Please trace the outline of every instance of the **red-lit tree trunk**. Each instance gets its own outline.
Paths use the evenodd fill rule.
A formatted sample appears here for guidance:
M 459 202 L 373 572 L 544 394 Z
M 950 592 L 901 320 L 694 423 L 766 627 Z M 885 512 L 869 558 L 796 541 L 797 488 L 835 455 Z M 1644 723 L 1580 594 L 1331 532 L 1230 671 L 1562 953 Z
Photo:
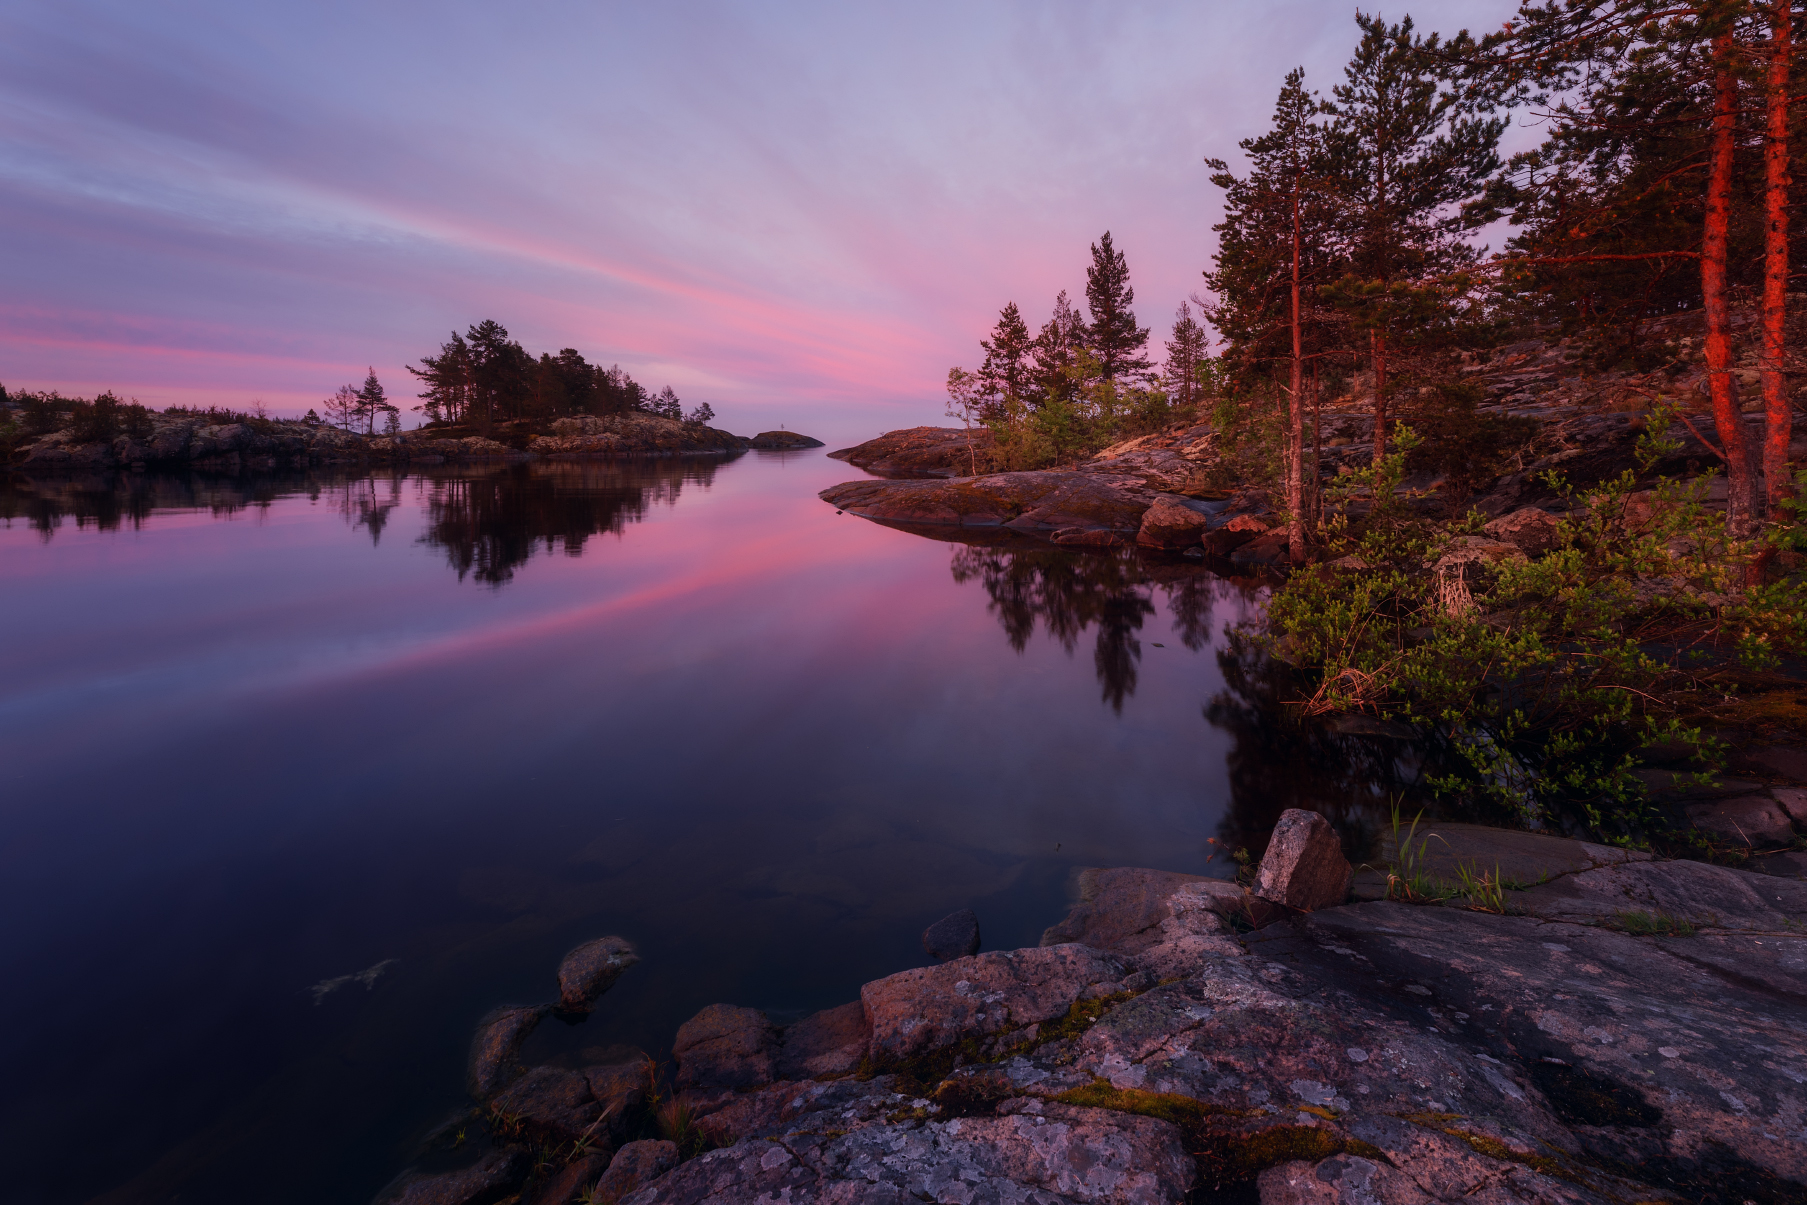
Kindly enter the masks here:
M 1704 315 L 1706 320 L 1705 353 L 1715 428 L 1720 439 L 1728 473 L 1727 533 L 1738 539 L 1751 534 L 1756 518 L 1756 500 L 1748 445 L 1743 426 L 1735 378 L 1732 374 L 1727 287 L 1727 251 L 1737 110 L 1737 82 L 1733 33 L 1728 30 L 1713 38 L 1714 112 L 1712 123 L 1703 237 L 1700 257 Z
M 1294 564 L 1303 564 L 1306 555 L 1305 510 L 1303 467 L 1304 382 L 1301 315 L 1301 230 L 1299 184 L 1295 176 L 1292 200 L 1291 305 L 1290 317 L 1292 350 L 1290 369 L 1290 398 L 1287 437 L 1287 505 L 1289 513 L 1288 538 L 1289 557 Z
M 1793 492 L 1787 457 L 1793 419 L 1783 365 L 1789 261 L 1787 211 L 1791 183 L 1789 157 L 1789 79 L 1792 57 L 1793 0 L 1772 0 L 1771 24 L 1772 30 L 1766 90 L 1767 127 L 1765 149 L 1765 261 L 1761 319 L 1760 372 L 1766 422 L 1762 456 L 1767 516 L 1773 520 L 1780 516 L 1780 503 Z

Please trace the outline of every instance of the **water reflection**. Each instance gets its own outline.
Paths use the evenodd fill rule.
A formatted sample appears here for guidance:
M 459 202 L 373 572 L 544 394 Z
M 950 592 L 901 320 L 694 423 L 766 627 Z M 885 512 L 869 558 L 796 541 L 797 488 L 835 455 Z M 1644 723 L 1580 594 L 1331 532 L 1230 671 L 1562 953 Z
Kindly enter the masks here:
M 724 460 L 712 457 L 572 463 L 532 463 L 472 471 L 415 472 L 319 469 L 246 476 L 114 472 L 41 476 L 13 473 L 0 478 L 0 522 L 24 521 L 48 542 L 69 518 L 80 529 L 141 530 L 155 513 L 205 512 L 224 519 L 251 508 L 266 509 L 279 497 L 302 495 L 337 512 L 349 527 L 379 545 L 389 521 L 404 503 L 404 484 L 410 482 L 427 519 L 419 542 L 442 550 L 456 575 L 496 586 L 506 584 L 539 550 L 580 557 L 590 536 L 619 533 L 645 518 L 654 505 L 674 506 L 687 484 L 708 489 Z
M 1121 715 L 1125 701 L 1135 693 L 1142 650 L 1138 636 L 1146 620 L 1156 612 L 1155 592 L 1163 592 L 1181 640 L 1195 652 L 1207 646 L 1216 603 L 1227 596 L 1246 597 L 1254 587 L 1234 579 L 1220 578 L 1197 566 L 1147 559 L 1135 549 L 1073 550 L 1045 546 L 971 544 L 955 548 L 950 569 L 956 583 L 980 582 L 989 596 L 988 610 L 998 618 L 1012 647 L 1021 654 L 1039 625 L 1072 655 L 1082 635 L 1095 626 L 1093 660 L 1103 700 Z
M 427 528 L 420 542 L 441 548 L 461 580 L 468 575 L 490 585 L 504 585 L 541 545 L 548 554 L 556 548 L 571 557 L 580 556 L 589 537 L 605 533 L 620 534 L 631 523 L 642 521 L 653 504 L 675 505 L 686 483 L 709 488 L 722 461 L 718 458 L 519 465 L 484 476 L 434 479 L 426 487 Z

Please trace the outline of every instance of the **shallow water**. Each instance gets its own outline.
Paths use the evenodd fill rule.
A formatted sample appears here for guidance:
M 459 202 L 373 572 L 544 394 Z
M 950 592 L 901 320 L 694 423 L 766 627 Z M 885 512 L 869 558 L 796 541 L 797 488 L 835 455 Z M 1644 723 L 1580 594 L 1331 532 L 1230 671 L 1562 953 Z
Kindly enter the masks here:
M 947 542 L 837 514 L 814 494 L 858 472 L 815 452 L 422 474 L 37 479 L 0 484 L 0 810 L 1 1068 L 0 1131 L 11 1201 L 362 1202 L 411 1160 L 425 1134 L 459 1110 L 471 1023 L 495 1004 L 549 999 L 558 957 L 577 941 L 615 932 L 644 956 L 582 1027 L 543 1026 L 528 1053 L 549 1059 L 628 1042 L 663 1058 L 679 1022 L 712 1001 L 757 1005 L 781 1021 L 855 998 L 860 983 L 926 961 L 916 941 L 926 923 L 965 905 L 978 911 L 988 949 L 1031 944 L 1064 913 L 1076 867 L 1129 864 L 1230 876 L 1220 841 L 1241 842 L 1291 802 L 1370 793 L 1360 776 L 1313 777 L 1312 750 L 1262 723 L 1259 686 L 1220 653 L 1223 628 L 1258 605 L 1259 591 L 1176 558 L 1060 551 L 1027 541 Z

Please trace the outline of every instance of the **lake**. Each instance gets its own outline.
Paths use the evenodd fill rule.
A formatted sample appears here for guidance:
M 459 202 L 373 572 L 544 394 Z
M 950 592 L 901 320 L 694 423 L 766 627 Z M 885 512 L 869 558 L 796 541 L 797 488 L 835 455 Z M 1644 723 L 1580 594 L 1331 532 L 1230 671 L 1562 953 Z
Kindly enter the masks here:
M 1066 911 L 1078 867 L 1132 864 L 1231 877 L 1226 845 L 1258 844 L 1283 806 L 1359 807 L 1373 796 L 1374 766 L 1350 765 L 1344 744 L 1270 724 L 1280 693 L 1222 634 L 1260 605 L 1261 589 L 1175 556 L 1066 551 L 1023 538 L 952 542 L 836 514 L 815 493 L 861 473 L 815 452 L 436 472 L 308 473 L 241 478 L 141 475 L 8 480 L 0 489 L 0 767 L 6 835 L 0 847 L 0 1061 L 10 1081 L 0 1111 L 10 1202 L 363 1202 L 412 1160 L 426 1134 L 460 1111 L 471 1025 L 494 1005 L 552 999 L 559 957 L 583 939 L 619 933 L 643 956 L 582 1026 L 542 1025 L 525 1053 L 553 1060 L 629 1043 L 665 1059 L 677 1024 L 712 1001 L 757 1006 L 781 1022 L 856 998 L 860 983 L 927 961 L 918 940 L 927 923 L 970 905 L 992 950 L 1031 944 Z

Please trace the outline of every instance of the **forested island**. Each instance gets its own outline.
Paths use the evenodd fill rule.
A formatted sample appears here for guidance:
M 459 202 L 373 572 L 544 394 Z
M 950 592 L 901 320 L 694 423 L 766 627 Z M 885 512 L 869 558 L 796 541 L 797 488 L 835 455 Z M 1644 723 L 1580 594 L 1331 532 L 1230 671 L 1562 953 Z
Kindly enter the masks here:
M 707 402 L 686 413 L 670 385 L 654 395 L 618 366 L 602 369 L 571 348 L 534 358 L 496 321 L 484 320 L 408 369 L 420 381 L 422 426 L 404 431 L 395 405 L 372 368 L 361 386 L 346 384 L 297 421 L 273 418 L 260 405 L 246 413 L 218 407 L 152 409 L 107 392 L 91 399 L 67 398 L 53 392 L 0 393 L 0 458 L 13 467 L 39 470 L 174 466 L 233 472 L 249 469 L 367 462 L 429 464 L 519 459 L 730 454 L 749 447 L 778 449 L 819 446 L 819 441 L 785 430 L 744 437 L 709 426 L 716 416 Z

